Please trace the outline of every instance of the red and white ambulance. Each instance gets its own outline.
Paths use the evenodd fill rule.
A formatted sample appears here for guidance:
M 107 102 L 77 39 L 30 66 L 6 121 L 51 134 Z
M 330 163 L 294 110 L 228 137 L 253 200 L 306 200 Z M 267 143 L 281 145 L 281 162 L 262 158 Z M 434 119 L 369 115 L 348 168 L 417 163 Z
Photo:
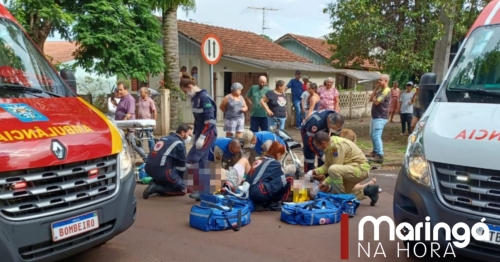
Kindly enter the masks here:
M 465 248 L 455 249 L 455 253 L 487 261 L 498 261 L 500 257 L 500 0 L 493 0 L 482 11 L 470 30 L 442 83 L 436 83 L 436 74 L 429 73 L 422 76 L 419 88 L 419 102 L 425 112 L 413 133 L 409 138 L 407 152 L 396 183 L 394 198 L 394 216 L 396 224 L 406 222 L 414 225 L 425 221 L 426 216 L 430 216 L 430 221 L 433 226 L 442 221 L 451 226 L 465 222 L 470 228 L 484 218 L 491 233 L 487 240 L 479 241 L 473 238 Z M 439 237 L 442 247 L 446 247 L 444 231 L 440 230 Z
M 108 117 L 77 96 L 74 90 L 76 83 L 73 72 L 63 69 L 59 75 L 49 63 L 5 7 L 0 4 L 0 261 L 55 261 L 104 243 L 129 228 L 135 222 L 136 210 L 135 183 L 132 159 L 122 138 L 123 134 Z

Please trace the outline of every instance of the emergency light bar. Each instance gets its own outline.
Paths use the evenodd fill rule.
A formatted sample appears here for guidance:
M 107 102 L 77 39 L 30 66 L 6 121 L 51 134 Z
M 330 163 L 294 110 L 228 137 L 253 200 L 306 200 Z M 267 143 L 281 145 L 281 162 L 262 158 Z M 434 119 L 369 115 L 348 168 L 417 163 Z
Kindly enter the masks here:
M 127 128 L 143 128 L 152 127 L 156 126 L 156 121 L 151 119 L 139 119 L 135 120 L 123 120 L 115 121 L 116 124 L 118 128 L 122 129 Z

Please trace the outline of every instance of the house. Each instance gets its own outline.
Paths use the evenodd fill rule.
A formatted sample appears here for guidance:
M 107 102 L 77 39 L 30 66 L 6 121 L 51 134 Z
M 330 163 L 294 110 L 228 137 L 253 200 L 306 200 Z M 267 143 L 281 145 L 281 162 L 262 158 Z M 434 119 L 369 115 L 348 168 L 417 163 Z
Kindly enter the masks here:
M 275 41 L 275 43 L 302 57 L 312 61 L 314 63 L 320 65 L 330 65 L 330 59 L 332 56 L 332 52 L 329 45 L 327 44 L 325 39 L 303 36 L 292 34 L 286 34 Z M 377 70 L 380 70 L 377 66 L 372 64 L 367 61 L 361 64 L 361 70 L 357 70 L 353 68 L 354 61 L 351 61 L 346 67 L 339 70 L 336 77 L 336 86 L 340 86 L 344 89 L 351 89 L 358 85 L 364 86 L 366 90 L 371 90 L 375 81 L 379 78 L 380 74 Z
M 47 41 L 44 45 L 44 54 L 51 60 L 53 64 L 61 64 L 62 67 L 70 67 L 74 66 L 75 77 L 77 82 L 77 93 L 80 95 L 84 95 L 89 94 L 96 95 L 104 93 L 108 94 L 111 93 L 112 89 L 116 84 L 117 80 L 117 76 L 108 77 L 91 72 L 86 72 L 83 68 L 74 65 L 76 61 L 74 57 L 74 53 L 77 47 L 75 43 L 71 43 L 66 41 Z
M 243 95 L 247 92 L 252 85 L 257 84 L 259 76 L 267 76 L 269 88 L 274 88 L 277 81 L 282 79 L 286 84 L 294 75 L 296 70 L 300 70 L 302 74 L 309 76 L 311 81 L 319 84 L 329 77 L 335 77 L 337 70 L 330 66 L 317 64 L 286 49 L 277 44 L 270 41 L 255 33 L 179 20 L 178 24 L 179 48 L 179 63 L 181 70 L 185 69 L 198 79 L 198 85 L 202 88 L 210 90 L 210 84 L 209 65 L 204 62 L 201 53 L 201 43 L 206 35 L 210 33 L 214 34 L 220 39 L 223 52 L 221 60 L 213 67 L 214 87 L 213 91 L 215 102 L 219 105 L 225 95 L 230 93 L 230 88 L 233 82 L 239 82 L 244 86 Z M 183 104 L 183 120 L 188 123 L 193 121 L 190 102 L 186 100 Z M 161 76 L 150 78 L 151 87 L 155 87 L 160 82 Z M 222 121 L 223 113 L 218 111 L 218 120 Z

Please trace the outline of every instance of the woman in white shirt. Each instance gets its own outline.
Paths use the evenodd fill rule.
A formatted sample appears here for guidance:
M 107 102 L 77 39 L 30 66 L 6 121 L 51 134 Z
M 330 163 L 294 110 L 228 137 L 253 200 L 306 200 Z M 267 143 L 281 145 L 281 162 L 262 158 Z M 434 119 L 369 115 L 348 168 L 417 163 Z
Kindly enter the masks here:
M 113 92 L 108 100 L 108 113 L 110 116 L 114 116 L 117 108 L 117 106 L 120 100 L 117 88 L 114 88 Z

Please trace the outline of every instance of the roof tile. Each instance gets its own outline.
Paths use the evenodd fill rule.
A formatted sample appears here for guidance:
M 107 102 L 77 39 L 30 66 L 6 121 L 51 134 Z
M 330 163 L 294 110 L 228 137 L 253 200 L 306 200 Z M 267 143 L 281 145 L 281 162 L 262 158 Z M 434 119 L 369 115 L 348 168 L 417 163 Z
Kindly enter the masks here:
M 266 39 L 261 36 L 251 32 L 243 31 L 197 23 L 180 20 L 178 22 L 178 28 L 179 32 L 199 43 L 201 43 L 206 35 L 210 33 L 214 34 L 220 39 L 222 47 L 223 55 L 244 57 L 248 58 L 269 60 L 273 61 L 294 62 L 302 62 L 311 63 L 311 61 L 295 54 L 277 44 Z
M 292 38 L 301 44 L 309 48 L 309 49 L 325 58 L 329 59 L 332 57 L 333 53 L 330 47 L 326 42 L 326 39 L 312 37 L 304 36 L 293 34 L 286 34 L 275 41 L 277 42 L 282 39 L 288 38 Z M 363 61 L 365 62 L 360 66 L 365 69 L 378 69 L 378 67 L 372 64 L 368 61 Z M 348 63 L 348 67 L 352 66 L 357 59 L 354 59 Z M 332 62 L 335 64 L 338 60 Z
M 44 47 L 44 53 L 49 56 L 52 57 L 54 63 L 58 63 L 58 62 L 62 63 L 74 60 L 74 56 L 73 54 L 76 50 L 77 47 L 75 43 L 71 43 L 66 41 L 52 41 L 48 42 L 45 42 Z

